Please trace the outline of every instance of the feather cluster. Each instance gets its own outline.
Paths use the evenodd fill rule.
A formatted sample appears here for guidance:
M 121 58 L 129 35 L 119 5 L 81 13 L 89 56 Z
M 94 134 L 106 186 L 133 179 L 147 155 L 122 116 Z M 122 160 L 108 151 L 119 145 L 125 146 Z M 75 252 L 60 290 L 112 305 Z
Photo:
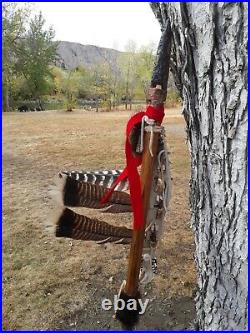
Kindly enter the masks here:
M 50 196 L 54 199 L 61 208 L 55 219 L 55 223 L 56 227 L 55 232 L 56 237 L 66 237 L 74 239 L 95 241 L 99 244 L 109 242 L 117 244 L 126 244 L 130 243 L 132 235 L 132 229 L 114 226 L 100 220 L 90 218 L 76 213 L 72 210 L 65 207 L 83 207 L 99 209 L 103 212 L 116 213 L 131 212 L 130 197 L 128 193 L 124 192 L 128 187 L 126 180 L 119 185 L 124 191 L 115 190 L 112 195 L 108 203 L 101 205 L 100 200 L 116 178 L 122 172 L 119 170 L 112 170 L 108 171 L 82 172 L 70 171 L 72 172 L 63 171 L 58 174 L 58 178 L 55 181 L 55 185 L 50 187 L 49 192 Z

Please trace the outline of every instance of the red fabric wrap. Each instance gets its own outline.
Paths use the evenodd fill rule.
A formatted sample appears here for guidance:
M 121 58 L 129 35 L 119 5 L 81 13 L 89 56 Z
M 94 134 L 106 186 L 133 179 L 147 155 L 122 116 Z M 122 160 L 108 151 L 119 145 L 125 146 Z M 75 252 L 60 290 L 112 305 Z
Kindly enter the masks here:
M 134 156 L 131 146 L 128 139 L 131 131 L 136 124 L 141 123 L 143 116 L 148 116 L 149 118 L 161 123 L 164 117 L 164 109 L 163 105 L 161 106 L 154 107 L 150 105 L 147 108 L 145 112 L 140 112 L 136 114 L 130 118 L 127 124 L 126 131 L 126 140 L 125 147 L 126 159 L 127 165 L 123 171 L 115 181 L 112 186 L 107 192 L 101 200 L 102 204 L 106 203 L 112 194 L 115 188 L 119 183 L 121 181 L 128 177 L 130 192 L 131 205 L 133 210 L 134 220 L 133 229 L 138 230 L 142 228 L 144 224 L 143 208 L 142 203 L 141 183 L 139 174 L 137 168 L 142 162 L 142 156 Z

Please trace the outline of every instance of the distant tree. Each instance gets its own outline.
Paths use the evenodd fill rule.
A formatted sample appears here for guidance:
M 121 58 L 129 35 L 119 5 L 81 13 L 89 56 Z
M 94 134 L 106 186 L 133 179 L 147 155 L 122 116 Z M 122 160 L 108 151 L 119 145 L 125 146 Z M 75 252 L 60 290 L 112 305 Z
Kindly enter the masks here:
M 62 91 L 65 95 L 66 99 L 66 107 L 67 111 L 72 111 L 76 104 L 76 97 L 78 93 L 79 89 L 79 76 L 76 70 L 70 70 L 64 72 L 64 76 L 62 82 L 61 81 L 62 88 L 61 86 Z
M 90 70 L 89 70 L 81 65 L 76 68 L 77 78 L 79 86 L 77 97 L 80 98 L 87 98 L 89 93 L 90 83 Z
M 28 20 L 30 13 L 30 9 L 28 5 L 19 8 L 17 3 L 11 3 L 3 2 L 2 5 L 2 47 L 2 65 L 3 103 L 3 107 L 4 111 L 10 111 L 10 98 L 13 93 L 14 89 L 13 89 L 19 74 L 16 67 L 17 56 L 20 43 L 24 36 L 26 29 L 26 24 Z
M 149 86 L 155 59 L 155 45 L 153 44 L 144 45 L 138 50 L 134 41 L 130 40 L 125 47 L 125 52 L 121 54 L 118 60 L 121 75 L 120 82 L 121 89 L 123 93 L 123 100 L 125 103 L 125 108 L 127 109 L 129 104 L 131 109 L 133 100 L 135 96 L 139 96 L 139 98 L 145 98 Z
M 95 65 L 97 66 L 92 66 L 90 73 L 89 90 L 89 97 L 93 98 L 96 102 L 96 110 L 98 113 L 99 107 L 99 100 L 105 98 L 104 87 L 104 81 L 103 74 L 101 70 L 101 66 L 99 66 Z
M 140 48 L 137 54 L 136 71 L 137 77 L 137 81 L 141 89 L 143 89 L 144 95 L 145 98 L 149 87 L 155 60 L 155 46 L 152 42 L 151 44 L 145 45 Z
M 90 94 L 89 89 L 91 88 L 90 83 L 90 75 L 89 71 L 84 68 L 85 67 L 80 66 L 75 69 L 71 70 L 64 70 L 56 66 L 52 66 L 51 69 L 52 79 L 54 90 L 54 94 L 60 98 L 65 99 L 66 109 L 70 112 L 76 106 L 76 102 L 77 98 L 85 98 Z
M 54 85 L 54 91 L 55 95 L 59 95 L 59 97 L 62 93 L 63 87 L 63 83 L 65 75 L 65 71 L 64 70 L 60 68 L 55 66 L 51 66 L 50 72 L 51 72 L 52 77 Z
M 122 86 L 123 94 L 123 98 L 125 103 L 125 107 L 126 111 L 128 107 L 128 104 L 130 104 L 130 110 L 132 107 L 132 99 L 134 98 L 134 94 L 136 86 L 137 72 L 136 74 L 137 67 L 137 63 L 136 44 L 134 41 L 130 40 L 125 47 L 125 52 L 121 54 L 120 58 L 118 60 L 119 65 L 121 73 Z
M 48 30 L 44 29 L 45 21 L 40 11 L 40 13 L 31 20 L 29 29 L 25 36 L 21 41 L 18 50 L 18 69 L 22 72 L 26 79 L 30 90 L 31 96 L 37 100 L 41 107 L 41 96 L 48 92 L 48 84 L 47 77 L 51 75 L 51 71 L 50 64 L 55 60 L 57 43 L 53 42 L 54 35 L 54 31 L 51 26 Z
M 112 64 L 108 60 L 103 63 L 92 67 L 90 72 L 89 91 L 89 95 L 96 100 L 96 110 L 97 112 L 101 100 L 102 106 L 110 110 L 116 105 L 118 99 L 119 93 L 119 77 L 118 79 L 119 74 L 116 69 L 114 69 Z
M 102 71 L 104 87 L 104 98 L 106 102 L 107 103 L 105 103 L 109 110 L 110 110 L 115 107 L 118 103 L 120 98 L 121 90 L 120 92 L 121 83 L 120 78 L 120 74 L 117 68 L 113 68 L 113 66 L 109 63 L 107 63 L 102 66 L 103 73 Z

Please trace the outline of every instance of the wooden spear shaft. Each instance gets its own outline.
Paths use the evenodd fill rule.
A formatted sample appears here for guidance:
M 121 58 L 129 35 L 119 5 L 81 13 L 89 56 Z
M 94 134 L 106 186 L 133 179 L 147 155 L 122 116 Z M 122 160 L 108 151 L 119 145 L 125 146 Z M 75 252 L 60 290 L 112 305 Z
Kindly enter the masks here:
M 153 137 L 152 146 L 152 150 L 153 156 L 151 156 L 149 148 L 150 135 L 149 131 L 144 134 L 144 146 L 142 162 L 141 173 L 142 202 L 143 206 L 144 222 L 143 227 L 139 230 L 134 230 L 133 233 L 132 240 L 130 248 L 128 269 L 126 283 L 124 290 L 126 294 L 132 297 L 136 296 L 138 292 L 139 282 L 139 276 L 141 265 L 141 261 L 143 249 L 143 245 L 145 236 L 145 230 L 149 205 L 153 176 L 154 164 L 156 159 L 159 137 L 159 133 L 154 133 Z
M 129 262 L 126 283 L 124 291 L 127 295 L 135 297 L 138 293 L 139 281 L 139 277 L 145 232 L 147 217 L 149 206 L 152 183 L 153 183 L 153 175 L 154 165 L 156 158 L 160 133 L 154 132 L 153 137 L 151 150 L 154 156 L 152 156 L 149 149 L 150 133 L 146 132 L 144 135 L 144 145 L 142 162 L 141 173 L 142 201 L 143 206 L 144 222 L 143 226 L 141 230 L 134 230 L 133 233 L 129 256 Z M 169 72 L 171 45 L 171 30 L 170 21 L 168 18 L 166 22 L 166 27 L 162 34 L 158 47 L 157 54 L 157 59 L 151 81 L 151 86 L 162 91 L 163 100 L 160 103 L 165 101 L 167 94 L 167 87 Z M 160 125 L 157 122 L 156 125 Z
M 144 218 L 143 227 L 139 230 L 133 230 L 132 242 L 130 248 L 128 268 L 126 283 L 123 289 L 120 293 L 120 298 L 126 302 L 130 299 L 139 299 L 139 279 L 145 234 L 145 230 L 150 201 L 151 189 L 153 182 L 153 177 L 154 165 L 156 161 L 160 133 L 154 132 L 152 141 L 150 142 L 151 133 L 145 131 L 144 136 L 144 142 L 141 172 L 141 183 L 142 201 Z M 163 104 L 167 95 L 167 86 L 169 70 L 171 47 L 171 31 L 170 20 L 167 18 L 165 30 L 162 33 L 157 52 L 157 59 L 151 81 L 151 87 L 160 93 L 157 97 L 152 95 L 151 104 L 154 106 Z M 125 326 L 130 327 L 134 326 L 138 319 L 138 311 L 133 312 L 131 311 L 122 310 L 115 313 L 117 317 Z M 156 125 L 160 125 L 158 122 Z

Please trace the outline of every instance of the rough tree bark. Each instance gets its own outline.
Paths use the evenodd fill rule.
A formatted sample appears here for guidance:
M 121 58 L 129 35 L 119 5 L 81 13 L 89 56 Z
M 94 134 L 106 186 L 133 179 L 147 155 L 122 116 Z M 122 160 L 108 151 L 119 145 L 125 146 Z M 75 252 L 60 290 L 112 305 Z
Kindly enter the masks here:
M 173 36 L 173 47 L 172 70 L 183 100 L 183 112 L 187 125 L 187 134 L 191 156 L 191 182 L 190 199 L 196 247 L 195 257 L 198 271 L 198 292 L 196 298 L 197 328 L 201 330 L 242 330 L 247 328 L 247 123 L 247 3 L 194 3 L 150 3 L 155 15 L 163 29 L 167 16 L 171 21 Z

